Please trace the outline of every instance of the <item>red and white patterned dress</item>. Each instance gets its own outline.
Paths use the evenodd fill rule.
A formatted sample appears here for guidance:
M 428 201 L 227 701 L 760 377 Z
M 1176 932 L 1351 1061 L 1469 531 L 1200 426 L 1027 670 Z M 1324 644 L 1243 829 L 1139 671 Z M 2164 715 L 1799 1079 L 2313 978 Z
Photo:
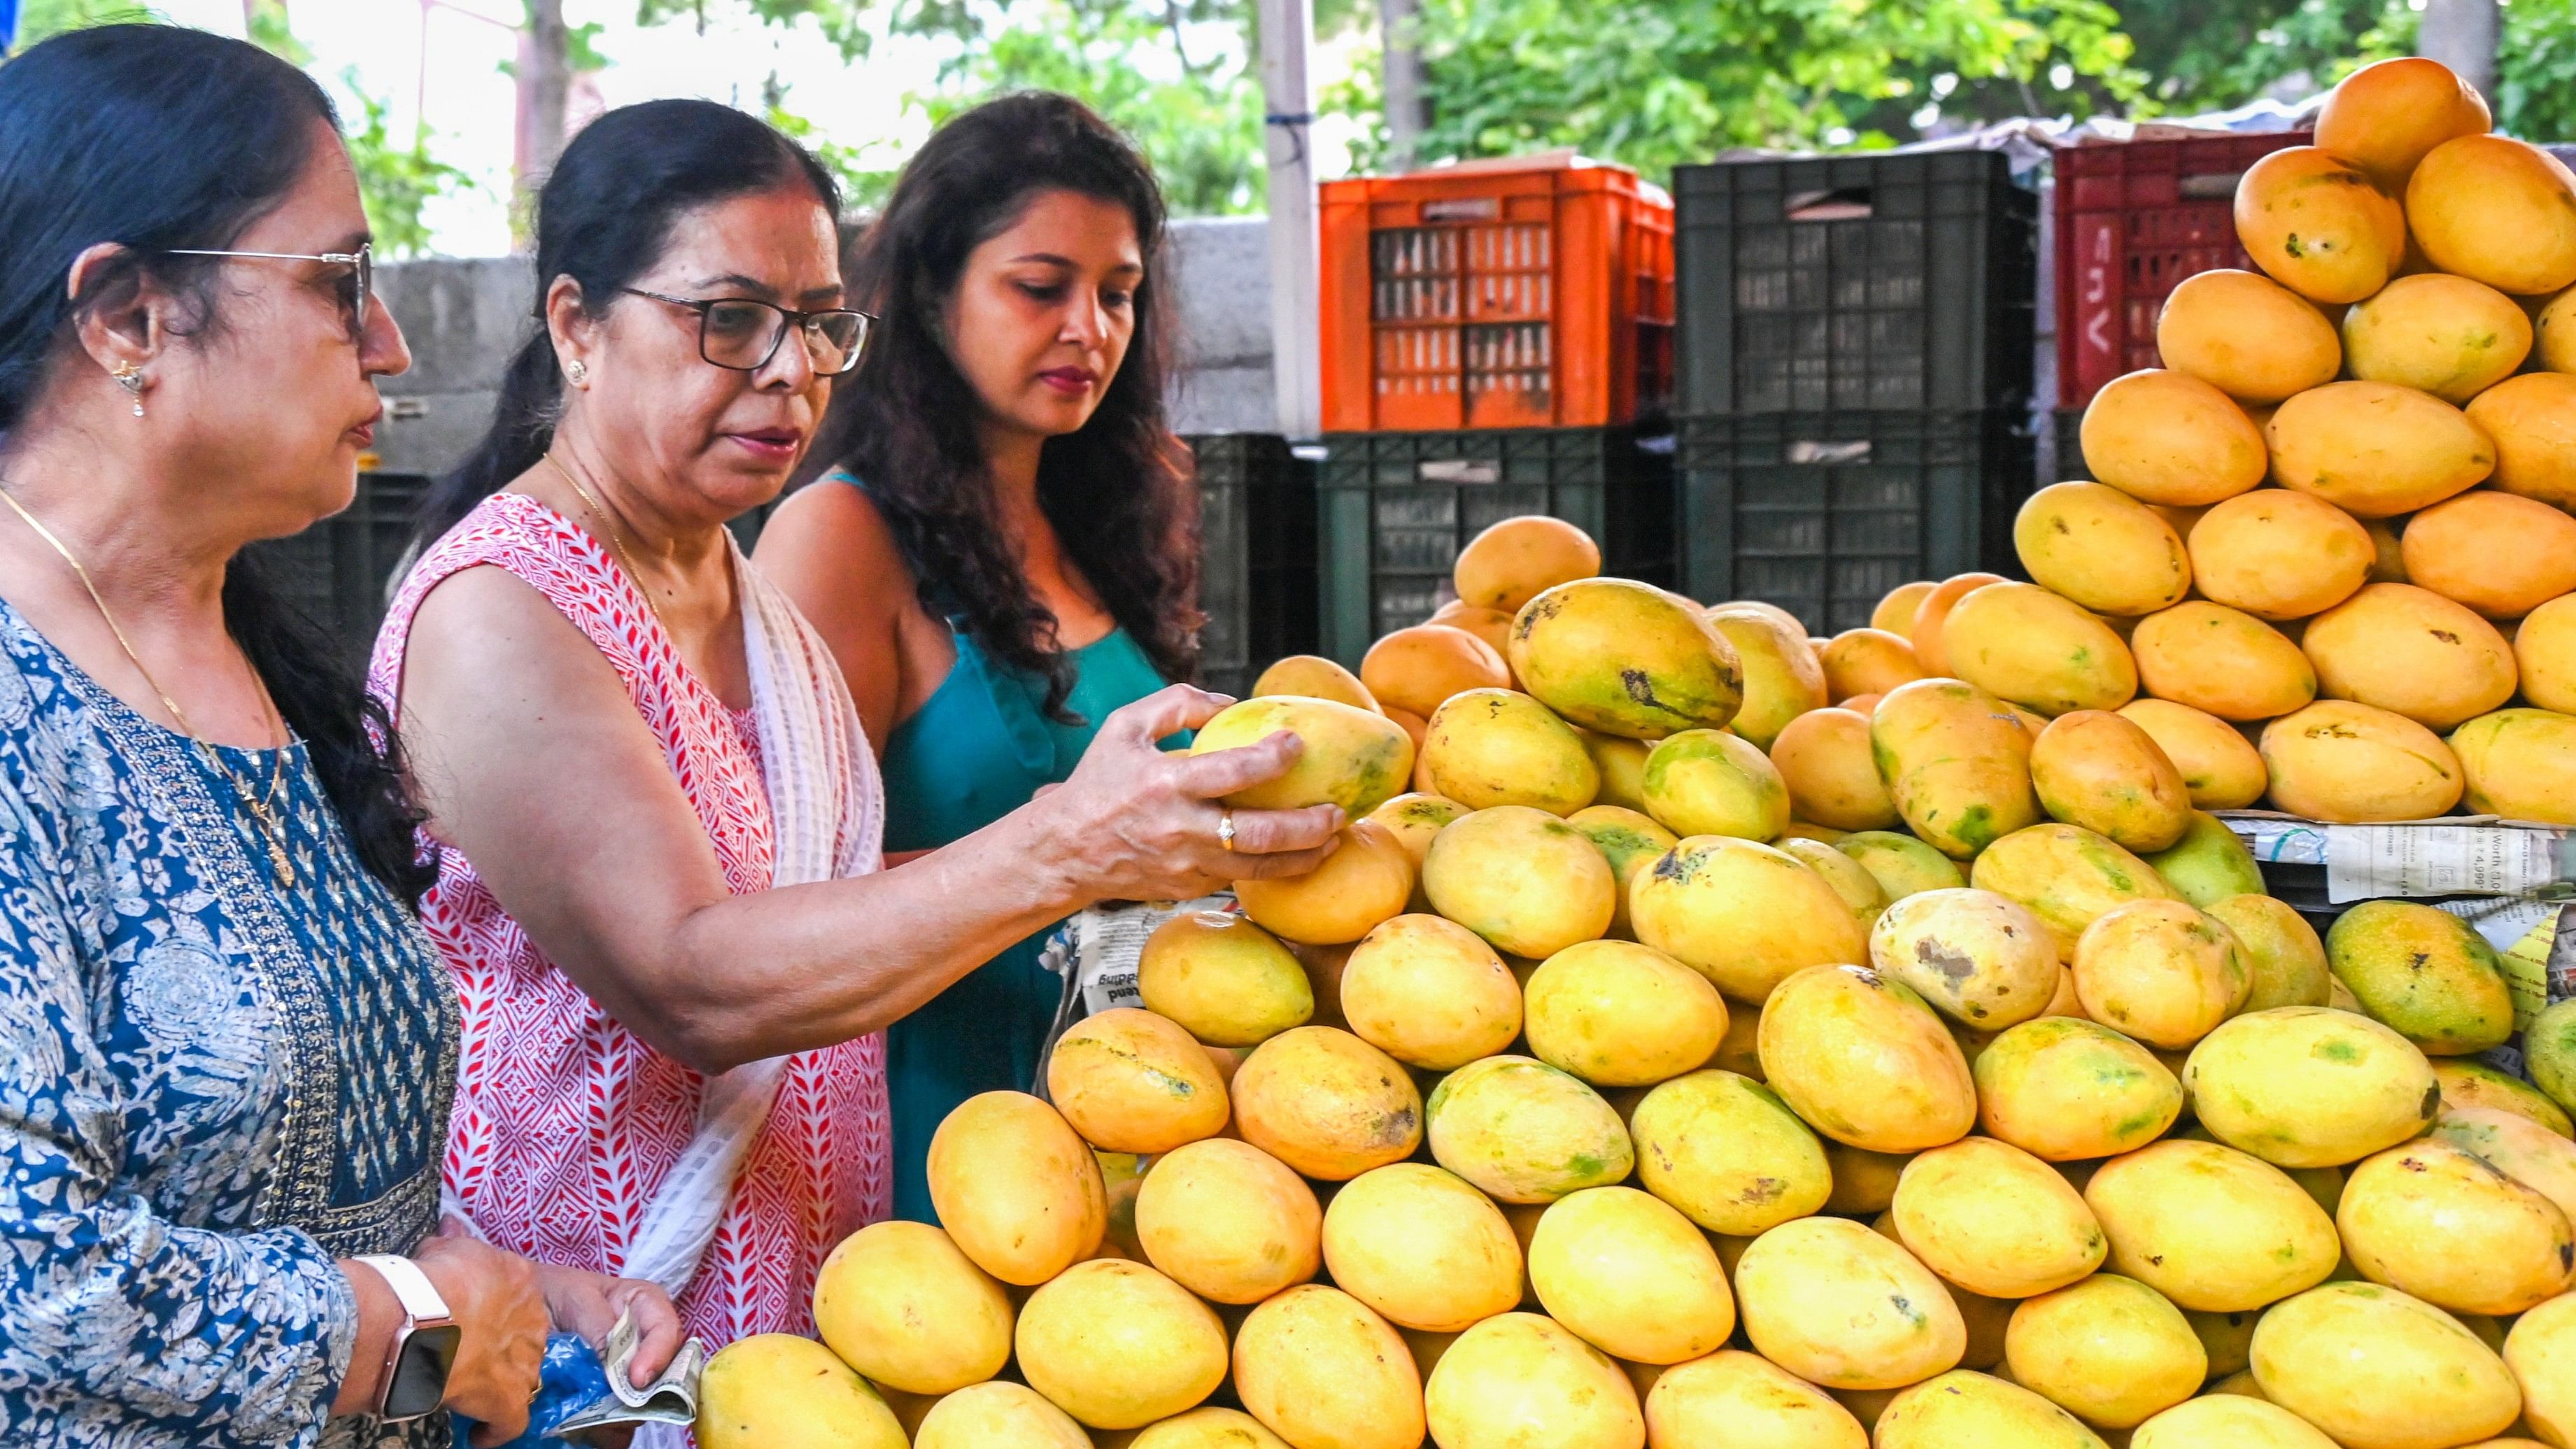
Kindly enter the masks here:
M 489 1241 L 537 1260 L 617 1274 L 648 1202 L 695 1132 L 703 1077 L 638 1039 L 542 954 L 457 849 L 438 845 L 439 879 L 422 903 L 422 919 L 452 968 L 462 1003 L 463 1041 L 444 1177 Z M 613 665 L 708 833 L 731 891 L 741 895 L 771 888 L 773 833 L 752 712 L 732 710 L 685 666 L 642 595 L 596 539 L 532 497 L 504 492 L 484 502 L 422 555 L 393 601 L 376 645 L 368 685 L 391 708 L 397 700 L 409 630 L 421 599 L 460 569 L 495 565 L 526 581 L 577 626 Z M 890 1211 L 890 1154 L 882 1037 L 874 1036 L 793 1057 L 768 1121 L 738 1175 L 730 1205 L 679 1307 L 687 1329 L 715 1347 L 757 1332 L 812 1332 L 810 1296 L 823 1258 L 847 1234 Z

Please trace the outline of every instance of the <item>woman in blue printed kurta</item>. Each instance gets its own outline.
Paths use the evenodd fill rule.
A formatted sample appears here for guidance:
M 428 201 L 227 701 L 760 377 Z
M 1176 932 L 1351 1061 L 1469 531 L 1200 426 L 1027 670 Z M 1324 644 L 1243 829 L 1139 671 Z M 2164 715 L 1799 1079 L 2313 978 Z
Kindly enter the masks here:
M 365 703 L 346 653 L 281 604 L 237 553 L 342 508 L 380 406 L 374 380 L 409 363 L 399 332 L 369 290 L 364 212 L 324 94 L 291 66 L 244 44 L 172 26 L 115 26 L 58 37 L 0 65 L 0 1174 L 0 1443 L 15 1449 L 222 1449 L 451 1443 L 450 1410 L 476 1417 L 485 1443 L 523 1427 L 550 1325 L 599 1333 L 629 1304 L 655 1337 L 648 1373 L 677 1335 L 659 1290 L 546 1268 L 438 1230 L 441 1153 L 460 1046 L 452 987 L 410 908 L 426 882 L 398 748 Z M 412 1383 L 425 1416 L 400 1424 L 375 1416 L 408 1301 L 460 1329 L 453 1366 Z M 417 1273 L 444 1307 L 391 1287 Z

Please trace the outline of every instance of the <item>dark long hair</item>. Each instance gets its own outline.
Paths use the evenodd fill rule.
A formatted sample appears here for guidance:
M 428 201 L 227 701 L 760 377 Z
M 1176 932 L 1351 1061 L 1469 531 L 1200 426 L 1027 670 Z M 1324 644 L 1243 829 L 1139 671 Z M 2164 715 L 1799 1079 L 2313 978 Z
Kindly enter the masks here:
M 221 325 L 208 258 L 169 256 L 171 248 L 225 248 L 291 190 L 314 151 L 313 122 L 337 123 L 326 94 L 293 66 L 243 42 L 174 26 L 114 25 L 71 33 L 40 43 L 0 67 L 0 434 L 16 431 L 69 348 L 75 321 L 110 292 L 147 275 L 178 292 L 193 308 L 190 330 L 201 335 Z M 307 750 L 327 796 L 365 867 L 413 905 L 435 877 L 415 847 L 421 815 L 408 793 L 400 748 L 386 717 L 331 636 L 271 588 L 247 554 L 229 564 L 221 596 L 226 625 Z M 101 241 L 122 244 L 129 251 L 88 279 L 79 298 L 65 296 L 64 277 L 73 257 Z
M 661 259 L 676 221 L 687 212 L 722 201 L 792 185 L 809 187 L 838 223 L 840 193 L 834 178 L 809 152 L 759 118 L 704 100 L 668 98 L 609 110 L 583 128 L 568 145 L 540 191 L 534 216 L 537 325 L 504 373 L 490 429 L 456 469 L 436 480 L 422 504 L 414 540 L 424 547 L 542 458 L 552 442 L 563 399 L 563 378 L 543 316 L 545 291 L 559 275 L 579 283 L 586 307 L 602 310 Z
M 853 259 L 852 293 L 880 316 L 853 377 L 839 386 L 813 452 L 863 478 L 911 568 L 922 604 L 936 616 L 955 614 L 987 654 L 1049 681 L 1045 709 L 1061 718 L 1073 678 L 1050 615 L 1032 591 L 1004 534 L 977 425 L 984 407 L 946 349 L 942 319 L 971 250 L 1011 224 L 1038 192 L 1062 188 L 1123 206 L 1132 217 L 1147 271 L 1134 296 L 1136 327 L 1125 359 L 1084 428 L 1046 441 L 1039 465 L 1038 500 L 1069 558 L 1165 678 L 1191 678 L 1197 659 L 1195 501 L 1186 456 L 1164 420 L 1164 384 L 1171 343 L 1160 295 L 1166 210 L 1150 166 L 1126 138 L 1080 102 L 1055 94 L 1027 93 L 991 101 L 949 121 L 909 162 Z

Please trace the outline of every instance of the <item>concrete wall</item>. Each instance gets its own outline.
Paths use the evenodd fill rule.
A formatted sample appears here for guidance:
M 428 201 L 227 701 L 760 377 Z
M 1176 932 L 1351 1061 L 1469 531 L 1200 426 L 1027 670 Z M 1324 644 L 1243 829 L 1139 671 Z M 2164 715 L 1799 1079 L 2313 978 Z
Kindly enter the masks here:
M 502 372 L 536 326 L 529 263 L 517 258 L 431 259 L 390 264 L 379 270 L 377 286 L 412 346 L 413 369 L 381 383 L 389 413 L 377 436 L 380 465 L 386 471 L 436 473 L 454 465 L 488 427 Z M 1178 363 L 1170 395 L 1174 429 L 1180 433 L 1271 432 L 1274 418 L 1265 218 L 1183 219 L 1172 227 L 1171 272 L 1164 297 L 1178 300 Z

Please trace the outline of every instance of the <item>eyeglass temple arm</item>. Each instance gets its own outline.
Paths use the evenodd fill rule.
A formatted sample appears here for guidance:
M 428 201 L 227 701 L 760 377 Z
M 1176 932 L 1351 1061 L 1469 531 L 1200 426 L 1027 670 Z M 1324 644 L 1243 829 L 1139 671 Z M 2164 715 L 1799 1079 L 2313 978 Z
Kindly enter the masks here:
M 361 254 L 352 252 L 331 252 L 315 254 L 293 254 L 253 251 L 196 249 L 168 249 L 167 254 L 238 258 L 291 260 L 310 260 L 333 264 L 353 264 L 361 260 Z

